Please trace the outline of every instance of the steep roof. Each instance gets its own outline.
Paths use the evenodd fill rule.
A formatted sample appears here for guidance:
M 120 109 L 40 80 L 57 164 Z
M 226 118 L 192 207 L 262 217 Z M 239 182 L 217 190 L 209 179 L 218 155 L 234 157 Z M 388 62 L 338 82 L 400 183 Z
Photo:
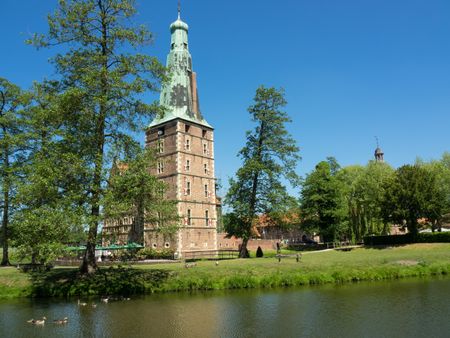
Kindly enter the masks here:
M 166 110 L 162 116 L 158 116 L 150 123 L 149 127 L 153 127 L 177 118 L 182 119 L 211 128 L 212 128 L 203 117 L 200 111 L 196 79 L 196 73 L 192 71 L 192 59 L 188 47 L 188 25 L 179 18 L 170 25 L 171 35 L 171 49 L 167 57 L 167 66 L 170 70 L 171 76 L 169 81 L 163 85 L 160 97 L 160 103 Z

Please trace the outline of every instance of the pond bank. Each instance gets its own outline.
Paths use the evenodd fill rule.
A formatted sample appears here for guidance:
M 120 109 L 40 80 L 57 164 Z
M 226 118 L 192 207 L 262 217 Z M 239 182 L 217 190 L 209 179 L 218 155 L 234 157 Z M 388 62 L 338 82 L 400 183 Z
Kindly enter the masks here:
M 327 284 L 339 284 L 352 282 L 396 279 L 408 277 L 430 277 L 450 274 L 450 244 L 414 244 L 394 248 L 374 249 L 357 249 L 347 252 L 328 251 L 319 253 L 304 253 L 299 263 L 295 258 L 282 258 L 280 263 L 275 257 L 227 260 L 217 262 L 213 261 L 200 261 L 186 268 L 183 263 L 175 264 L 141 265 L 132 267 L 112 267 L 100 269 L 98 273 L 88 277 L 79 275 L 76 268 L 56 268 L 49 272 L 25 274 L 14 268 L 0 268 L 0 298 L 33 297 L 101 296 L 116 295 L 146 294 L 162 292 L 258 288 L 271 288 Z

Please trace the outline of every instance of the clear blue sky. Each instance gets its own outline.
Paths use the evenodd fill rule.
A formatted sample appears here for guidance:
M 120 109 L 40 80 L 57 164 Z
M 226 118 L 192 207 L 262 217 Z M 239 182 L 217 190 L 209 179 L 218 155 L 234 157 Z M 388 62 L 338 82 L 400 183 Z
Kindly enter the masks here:
M 444 151 L 450 151 L 450 0 L 230 0 L 224 1 L 182 0 L 182 19 L 190 25 L 189 37 L 194 69 L 197 73 L 201 106 L 205 118 L 215 127 L 216 175 L 225 183 L 240 165 L 237 153 L 245 142 L 245 131 L 252 127 L 246 108 L 251 104 L 256 88 L 261 84 L 285 88 L 288 104 L 286 110 L 294 121 L 288 128 L 298 141 L 303 159 L 299 164 L 298 171 L 302 176 L 312 170 L 315 164 L 329 156 L 335 156 L 341 165 L 364 164 L 372 158 L 376 146 L 374 136 L 378 136 L 387 161 L 395 167 L 413 162 L 418 155 L 426 160 L 440 157 Z M 46 14 L 56 6 L 57 0 L 0 0 L 0 76 L 27 88 L 33 81 L 52 76 L 53 70 L 47 61 L 56 50 L 35 50 L 23 43 L 30 32 L 46 32 Z M 176 19 L 177 0 L 156 1 L 138 0 L 138 23 L 146 23 L 155 35 L 155 43 L 142 51 L 159 57 L 164 63 L 169 47 L 169 24 Z M 149 94 L 148 101 L 158 97 Z

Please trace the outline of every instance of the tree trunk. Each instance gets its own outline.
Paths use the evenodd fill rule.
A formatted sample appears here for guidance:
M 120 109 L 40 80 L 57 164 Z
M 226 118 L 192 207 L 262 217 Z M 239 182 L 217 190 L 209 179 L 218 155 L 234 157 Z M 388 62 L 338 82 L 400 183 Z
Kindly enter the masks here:
M 8 234 L 9 216 L 9 206 L 10 200 L 9 202 L 10 183 L 8 175 L 9 175 L 8 168 L 9 170 L 9 152 L 8 145 L 5 145 L 4 152 L 4 174 L 3 195 L 4 203 L 3 207 L 2 226 L 3 248 L 2 260 L 0 266 L 9 266 L 10 264 L 9 259 L 8 244 L 8 240 L 9 232 Z
M 102 37 L 100 42 L 102 59 L 101 68 L 100 93 L 99 114 L 96 123 L 95 133 L 96 151 L 96 156 L 94 166 L 94 174 L 92 186 L 92 194 L 91 215 L 92 219 L 90 224 L 86 249 L 80 269 L 82 273 L 90 274 L 95 272 L 98 267 L 95 258 L 95 252 L 100 212 L 100 200 L 102 188 L 102 176 L 104 155 L 105 135 L 105 124 L 107 112 L 108 92 L 108 50 L 107 46 L 108 36 L 108 29 L 107 16 L 102 1 L 98 1 L 98 5 L 101 13 L 101 21 Z
M 239 249 L 239 258 L 249 258 L 249 254 L 247 248 L 248 240 L 250 239 L 244 237 L 241 245 Z

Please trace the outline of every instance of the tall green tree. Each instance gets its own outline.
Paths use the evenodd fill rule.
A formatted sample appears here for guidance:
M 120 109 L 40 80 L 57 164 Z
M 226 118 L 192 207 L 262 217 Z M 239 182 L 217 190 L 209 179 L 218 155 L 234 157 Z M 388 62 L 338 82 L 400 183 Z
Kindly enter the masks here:
M 120 164 L 114 166 L 108 184 L 105 196 L 105 215 L 106 219 L 121 219 L 124 217 L 132 217 L 133 221 L 129 241 L 144 244 L 144 230 L 145 224 L 152 224 L 159 233 L 168 236 L 174 235 L 178 229 L 178 223 L 179 219 L 177 214 L 176 201 L 172 201 L 165 198 L 166 184 L 155 176 L 150 174 L 149 167 L 156 166 L 156 162 L 153 150 L 149 149 L 140 149 L 133 157 L 128 159 Z
M 441 231 L 442 227 L 442 220 L 443 216 L 450 213 L 450 153 L 446 152 L 442 156 L 441 160 L 433 160 L 429 162 L 425 162 L 420 160 L 420 159 L 416 161 L 416 164 L 421 167 L 430 172 L 435 178 L 437 183 L 436 184 L 439 196 L 442 196 L 442 213 L 434 218 L 430 219 L 432 225 L 431 226 L 432 231 L 436 230 Z
M 229 226 L 225 228 L 229 235 L 237 236 L 243 240 L 240 252 L 240 257 L 248 256 L 247 243 L 251 236 L 253 223 L 257 215 L 266 214 L 273 219 L 283 214 L 282 211 L 290 208 L 292 199 L 287 192 L 282 180 L 284 178 L 295 186 L 298 182 L 298 177 L 295 172 L 296 164 L 299 159 L 298 148 L 295 141 L 288 132 L 285 125 L 291 121 L 286 112 L 282 110 L 286 103 L 283 90 L 261 86 L 257 89 L 253 104 L 247 109 L 256 125 L 255 129 L 247 132 L 247 143 L 238 154 L 243 159 L 243 164 L 236 174 L 236 178 L 230 179 L 230 187 L 224 202 L 231 207 L 232 211 L 229 216 Z
M 350 166 L 342 168 L 337 176 L 342 182 L 344 186 L 344 193 L 348 208 L 348 219 L 350 226 L 350 236 L 356 241 L 361 241 L 363 237 L 369 234 L 380 234 L 389 232 L 388 223 L 383 221 L 382 212 L 382 202 L 384 195 L 385 182 L 394 175 L 394 171 L 388 164 L 374 161 L 370 161 L 366 166 Z
M 346 219 L 347 211 L 344 195 L 344 188 L 342 182 L 338 179 L 337 175 L 339 171 L 336 160 L 330 157 L 327 161 L 323 161 L 317 164 L 314 170 L 308 175 L 303 183 L 301 195 L 301 212 L 304 219 L 304 226 L 308 229 L 317 231 L 322 235 L 324 242 L 329 242 L 334 241 L 348 234 Z
M 0 179 L 1 195 L 0 199 L 2 218 L 1 224 L 2 230 L 3 253 L 1 263 L 2 266 L 9 265 L 9 256 L 10 222 L 14 209 L 14 205 L 13 201 L 15 197 L 18 181 L 22 167 L 25 149 L 24 126 L 24 122 L 22 116 L 22 112 L 28 103 L 29 99 L 28 95 L 17 86 L 11 83 L 4 78 L 0 78 Z
M 385 220 L 394 223 L 401 224 L 405 221 L 407 225 L 408 231 L 414 235 L 418 233 L 418 220 L 421 218 L 427 218 L 431 220 L 435 220 L 442 215 L 445 197 L 438 185 L 438 181 L 435 173 L 418 165 L 404 165 L 396 170 L 395 176 L 385 183 L 385 195 L 383 201 L 383 215 Z
M 124 132 L 141 130 L 142 122 L 158 110 L 156 106 L 144 104 L 139 98 L 141 93 L 158 90 L 161 81 L 165 76 L 165 68 L 153 57 L 128 51 L 149 43 L 152 39 L 150 32 L 143 26 L 133 27 L 130 20 L 136 12 L 133 0 L 60 0 L 58 7 L 48 18 L 49 30 L 47 36 L 36 35 L 32 42 L 38 47 L 47 47 L 59 45 L 61 49 L 65 46 L 69 49 L 56 55 L 53 61 L 61 78 L 61 91 L 77 91 L 77 99 L 82 102 L 78 110 L 73 112 L 73 118 L 66 121 L 67 129 L 72 131 L 73 144 L 80 149 L 80 159 L 90 171 L 85 187 L 85 200 L 89 211 L 86 217 L 89 228 L 86 249 L 81 268 L 81 272 L 90 273 L 96 271 L 95 250 L 99 225 L 102 220 L 101 210 L 105 186 L 106 170 L 108 163 L 106 154 L 109 146 L 114 143 L 118 144 L 128 136 Z
M 67 151 L 67 141 L 65 136 L 64 123 L 70 113 L 68 105 L 73 106 L 74 101 L 69 92 L 60 95 L 57 82 L 47 82 L 42 84 L 35 84 L 31 93 L 32 102 L 23 113 L 24 121 L 26 128 L 25 136 L 27 145 L 26 160 L 22 170 L 25 178 L 17 185 L 17 193 L 15 201 L 18 208 L 13 222 L 14 244 L 23 258 L 30 256 L 33 263 L 47 263 L 63 252 L 64 245 L 79 240 L 83 222 L 83 199 L 81 186 L 85 182 L 86 170 L 76 154 Z

